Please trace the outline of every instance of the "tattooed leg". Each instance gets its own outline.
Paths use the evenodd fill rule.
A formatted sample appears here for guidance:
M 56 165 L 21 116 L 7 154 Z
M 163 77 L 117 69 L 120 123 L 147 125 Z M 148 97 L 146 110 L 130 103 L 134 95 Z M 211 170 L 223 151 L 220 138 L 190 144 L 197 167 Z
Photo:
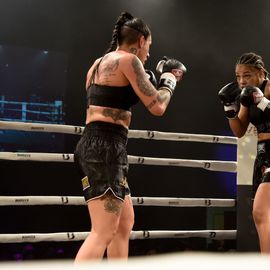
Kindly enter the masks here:
M 91 259 L 102 259 L 104 255 L 105 251 L 112 241 L 117 233 L 119 225 L 123 203 L 119 200 L 114 197 L 111 193 L 107 193 L 102 197 L 88 202 L 88 207 L 90 215 L 91 225 L 91 231 L 81 247 L 76 257 L 75 262 L 85 261 Z
M 104 201 L 104 209 L 106 212 L 116 214 L 118 216 L 119 216 L 121 212 L 121 208 L 123 203 L 118 199 L 111 193 L 108 193 L 100 199 Z

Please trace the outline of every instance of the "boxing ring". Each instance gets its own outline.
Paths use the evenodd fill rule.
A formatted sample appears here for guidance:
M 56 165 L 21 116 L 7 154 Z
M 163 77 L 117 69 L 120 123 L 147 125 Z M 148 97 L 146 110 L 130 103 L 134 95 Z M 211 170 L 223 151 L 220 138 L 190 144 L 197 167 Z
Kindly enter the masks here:
M 252 184 L 241 181 L 241 179 L 250 179 L 252 163 L 255 157 L 254 152 L 254 141 L 254 131 L 250 128 L 246 137 L 239 140 L 234 137 L 223 136 L 165 132 L 142 130 L 129 130 L 128 135 L 129 139 L 137 139 L 193 142 L 237 145 L 237 161 L 198 160 L 182 159 L 159 158 L 128 155 L 129 164 L 164 166 L 189 167 L 200 168 L 205 170 L 237 173 L 237 183 L 248 185 L 249 190 Z M 197 198 L 152 197 L 132 197 L 133 204 L 138 207 L 147 206 L 176 207 L 215 207 L 236 208 L 239 197 L 236 199 Z M 154 230 L 132 231 L 130 236 L 130 240 L 141 239 L 173 238 L 187 238 L 194 237 L 218 240 L 237 240 L 239 232 L 239 226 L 233 230 L 195 230 L 191 231 L 185 230 Z M 60 205 L 67 206 L 71 205 L 86 206 L 83 196 L 30 196 L 0 196 L 0 206 L 21 206 Z M 13 243 L 32 242 L 55 241 L 77 241 L 84 240 L 89 232 L 53 232 L 49 233 L 30 233 L 0 234 L 0 243 Z M 59 133 L 78 135 L 82 134 L 84 127 L 67 125 L 47 124 L 16 122 L 0 121 L 0 130 L 18 130 L 28 132 L 36 132 Z M 23 152 L 0 152 L 0 160 L 25 161 L 48 162 L 74 162 L 73 153 L 45 153 Z M 239 171 L 238 167 L 239 163 L 244 166 Z

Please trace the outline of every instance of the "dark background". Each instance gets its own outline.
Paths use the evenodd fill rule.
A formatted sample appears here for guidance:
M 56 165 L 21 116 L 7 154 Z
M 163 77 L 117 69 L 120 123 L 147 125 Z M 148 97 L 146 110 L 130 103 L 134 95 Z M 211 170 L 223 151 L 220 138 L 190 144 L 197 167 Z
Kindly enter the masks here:
M 182 0 L 90 0 L 0 0 L 0 44 L 60 52 L 66 54 L 68 60 L 66 90 L 64 96 L 66 124 L 77 125 L 84 125 L 85 115 L 85 92 L 84 87 L 87 70 L 96 58 L 101 56 L 108 47 L 116 17 L 124 10 L 144 19 L 152 30 L 153 42 L 146 67 L 154 70 L 157 63 L 163 55 L 169 55 L 182 61 L 189 70 L 177 90 L 165 115 L 161 118 L 153 116 L 140 104 L 134 107 L 131 129 L 152 130 L 198 134 L 232 135 L 217 96 L 218 89 L 234 79 L 234 65 L 239 55 L 245 52 L 253 51 L 262 55 L 267 66 L 270 61 L 269 45 L 269 14 L 270 2 L 263 0 L 252 1 Z M 194 168 L 146 166 L 132 165 L 130 169 L 129 181 L 133 196 L 231 198 L 236 198 L 236 178 L 234 174 L 208 171 Z M 1 162 L 1 195 L 82 195 L 79 176 L 71 163 Z M 1 207 L 0 233 L 81 231 L 89 230 L 90 224 L 86 207 L 32 206 L 34 207 Z M 204 208 L 135 207 L 136 219 L 134 230 L 189 230 L 212 229 L 236 229 L 234 210 L 219 209 L 210 211 Z M 136 140 L 129 140 L 128 154 L 145 156 L 211 160 L 236 160 L 236 147 L 203 143 Z M 167 239 L 163 240 L 131 240 L 130 255 L 144 255 L 152 252 L 167 252 L 181 250 L 225 250 L 235 249 L 235 241 L 210 241 L 202 239 Z M 0 244 L 1 260 L 7 260 L 37 258 L 73 258 L 81 242 L 70 243 Z M 71 154 L 79 137 L 66 134 L 63 152 Z M 53 89 L 48 89 L 48 93 L 53 94 Z M 14 74 L 14 82 L 19 74 Z M 220 219 L 220 213 L 225 215 Z

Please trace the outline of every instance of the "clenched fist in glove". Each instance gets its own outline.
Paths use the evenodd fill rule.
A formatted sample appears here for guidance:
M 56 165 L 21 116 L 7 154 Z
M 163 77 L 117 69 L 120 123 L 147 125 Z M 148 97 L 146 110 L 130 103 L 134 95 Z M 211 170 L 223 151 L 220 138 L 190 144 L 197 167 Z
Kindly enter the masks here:
M 265 99 L 267 100 L 266 103 L 269 103 L 269 99 L 268 101 L 264 96 L 263 92 L 257 87 L 252 86 L 248 86 L 244 88 L 243 88 L 242 92 L 240 96 L 240 101 L 242 105 L 246 107 L 250 107 L 252 105 L 257 105 Z
M 250 107 L 252 105 L 256 105 L 260 110 L 264 112 L 264 114 L 270 117 L 270 101 L 265 97 L 264 96 L 263 92 L 257 87 L 252 86 L 248 86 L 244 88 L 243 89 L 240 96 L 240 101 L 242 105 L 246 107 Z
M 169 58 L 164 56 L 162 60 L 158 63 L 156 68 L 157 72 L 161 73 L 161 74 L 158 86 L 159 90 L 161 88 L 168 90 L 170 93 L 172 95 L 176 86 L 176 83 L 182 79 L 184 73 L 187 71 L 185 66 L 179 61 L 175 59 Z
M 239 97 L 240 99 L 241 90 L 237 82 L 231 82 L 223 87 L 218 93 L 218 96 L 222 103 L 224 107 L 225 114 L 228 119 L 232 119 L 236 118 L 240 108 Z
M 149 80 L 156 89 L 158 85 L 157 82 L 155 75 L 151 70 L 147 69 L 145 69 L 145 71 Z

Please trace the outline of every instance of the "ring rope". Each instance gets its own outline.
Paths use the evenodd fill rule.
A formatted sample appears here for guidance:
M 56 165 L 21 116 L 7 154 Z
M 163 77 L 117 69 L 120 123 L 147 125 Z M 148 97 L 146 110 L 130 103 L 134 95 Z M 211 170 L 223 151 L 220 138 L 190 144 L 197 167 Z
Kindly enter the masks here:
M 191 167 L 201 168 L 212 171 L 236 172 L 237 168 L 237 162 L 231 161 L 225 161 L 203 160 L 176 159 L 161 158 L 143 157 L 138 156 L 128 155 L 128 160 L 129 164 L 152 165 Z M 0 159 L 19 161 L 32 161 L 55 162 L 74 162 L 74 155 L 70 153 L 58 154 L 60 153 L 44 153 L 22 152 L 0 152 Z
M 236 239 L 236 230 L 205 230 L 183 231 L 146 231 L 132 231 L 130 235 L 130 240 L 141 239 L 150 239 L 173 238 L 188 238 L 193 237 L 213 239 L 219 240 L 224 239 Z M 14 234 L 0 234 L 0 243 L 13 243 L 32 242 L 55 241 L 79 241 L 83 240 L 88 236 L 89 232 L 61 232 L 57 233 L 36 233 Z
M 227 161 L 205 160 L 201 160 L 179 159 L 164 158 L 142 157 L 129 155 L 128 160 L 129 164 L 153 165 L 166 166 L 171 166 L 190 167 L 201 168 L 212 171 L 237 172 L 237 162 L 233 161 Z
M 196 167 L 203 168 L 209 170 L 236 172 L 237 163 L 235 162 L 193 160 L 156 158 L 133 156 L 128 156 L 130 164 L 161 165 Z M 163 140 L 180 141 L 206 142 L 212 143 L 237 144 L 237 138 L 233 137 L 179 133 L 175 133 L 150 131 L 129 130 L 128 138 L 137 138 Z M 131 231 L 130 240 L 137 239 L 174 238 L 182 238 L 197 237 L 215 239 L 236 239 L 236 230 L 203 230 L 199 231 Z M 58 233 L 36 234 L 32 233 L 28 234 L 0 234 L 0 243 L 27 242 L 56 241 L 71 241 L 84 240 L 90 232 L 66 232 L 64 233 Z M 223 206 L 229 202 L 230 206 L 235 206 L 235 200 L 225 201 L 221 199 L 203 199 L 169 198 L 158 198 L 136 197 L 132 199 L 135 205 L 175 206 L 213 206 L 218 205 Z M 29 131 L 40 132 L 50 132 L 74 134 L 81 135 L 85 127 L 62 125 L 15 122 L 0 121 L 0 129 L 5 129 Z M 52 161 L 62 161 L 73 162 L 73 154 L 37 153 L 23 153 L 1 152 L 0 159 L 17 160 Z M 41 196 L 21 196 L 19 197 L 8 197 L 13 201 L 14 205 L 31 205 L 35 199 L 35 204 L 45 203 L 40 201 Z M 79 204 L 85 204 L 83 197 L 51 196 L 47 196 L 58 201 L 57 204 L 71 204 L 76 201 L 76 205 L 80 200 Z M 48 198 L 42 198 L 48 204 Z M 56 204 L 49 200 L 51 204 Z M 1 204 L 4 201 L 0 200 Z
M 237 144 L 237 137 L 227 136 L 210 135 L 200 134 L 177 133 L 142 130 L 129 130 L 128 137 L 131 138 L 154 139 L 157 140 L 182 141 L 199 142 L 211 143 L 232 144 Z M 83 133 L 84 127 L 80 126 L 65 125 L 57 124 L 47 124 L 35 123 L 0 121 L 0 129 L 15 130 L 27 131 L 36 132 L 50 132 L 72 134 L 80 135 Z
M 132 201 L 135 206 L 158 206 L 181 207 L 235 207 L 236 203 L 236 199 L 224 199 L 202 198 L 183 198 L 153 197 L 132 197 Z M 86 205 L 84 197 L 80 196 L 0 196 L 0 206 L 15 206 L 50 205 Z

